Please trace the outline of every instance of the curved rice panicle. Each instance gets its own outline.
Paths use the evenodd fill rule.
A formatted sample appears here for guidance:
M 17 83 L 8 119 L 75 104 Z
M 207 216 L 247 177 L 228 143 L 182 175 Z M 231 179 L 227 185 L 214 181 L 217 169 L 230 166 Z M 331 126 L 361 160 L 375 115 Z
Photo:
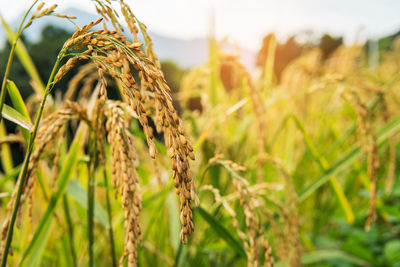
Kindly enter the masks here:
M 61 66 L 55 76 L 54 83 L 58 81 L 81 61 L 87 61 L 91 62 L 81 74 L 71 81 L 70 88 L 67 95 L 67 99 L 71 99 L 77 90 L 77 84 L 86 76 L 90 77 L 86 91 L 97 81 L 100 85 L 100 96 L 95 105 L 96 116 L 93 123 L 88 117 L 84 108 L 73 102 L 66 102 L 67 109 L 62 109 L 51 115 L 41 124 L 36 143 L 36 149 L 32 156 L 28 171 L 28 176 L 21 201 L 20 207 L 31 194 L 34 182 L 33 174 L 40 156 L 48 142 L 54 139 L 66 122 L 76 116 L 88 122 L 99 132 L 99 136 L 107 136 L 113 152 L 111 159 L 115 168 L 113 172 L 113 184 L 117 190 L 121 190 L 122 198 L 122 205 L 125 210 L 125 248 L 124 257 L 128 258 L 130 266 L 136 265 L 136 247 L 140 238 L 140 227 L 138 221 L 138 217 L 141 207 L 139 179 L 135 170 L 135 153 L 133 136 L 129 133 L 123 110 L 120 105 L 107 101 L 107 81 L 105 75 L 109 76 L 121 85 L 120 92 L 125 102 L 135 114 L 143 128 L 147 141 L 150 157 L 155 158 L 157 153 L 155 145 L 153 129 L 149 124 L 149 116 L 155 121 L 157 130 L 164 134 L 164 138 L 172 164 L 173 177 L 175 190 L 180 200 L 180 219 L 182 226 L 180 237 L 183 243 L 187 243 L 188 237 L 194 230 L 192 212 L 193 200 L 198 204 L 193 177 L 190 167 L 190 160 L 194 160 L 193 148 L 185 134 L 179 117 L 172 103 L 171 92 L 163 76 L 157 57 L 153 51 L 151 39 L 147 33 L 145 25 L 138 21 L 128 6 L 123 1 L 119 2 L 122 12 L 130 30 L 135 36 L 133 41 L 128 41 L 123 34 L 124 29 L 118 21 L 118 13 L 107 0 L 103 1 L 97 0 L 95 4 L 98 11 L 103 17 L 80 28 L 66 41 L 63 47 L 64 55 L 69 57 L 66 63 Z M 90 31 L 94 26 L 99 25 L 103 19 L 110 20 L 113 24 L 116 30 L 103 30 Z M 38 13 L 33 18 L 52 13 L 55 6 L 40 12 L 41 4 Z M 145 45 L 137 41 L 137 35 L 139 28 L 145 39 Z M 3 230 L 3 239 L 7 231 L 9 220 L 6 220 Z M 136 81 L 133 72 L 139 75 L 140 81 Z M 9 211 L 14 201 L 10 201 Z M 101 126 L 105 121 L 106 129 Z M 97 70 L 97 74 L 93 74 L 93 70 Z M 97 145 L 101 147 L 99 138 Z M 100 156 L 100 160 L 104 161 L 104 157 Z

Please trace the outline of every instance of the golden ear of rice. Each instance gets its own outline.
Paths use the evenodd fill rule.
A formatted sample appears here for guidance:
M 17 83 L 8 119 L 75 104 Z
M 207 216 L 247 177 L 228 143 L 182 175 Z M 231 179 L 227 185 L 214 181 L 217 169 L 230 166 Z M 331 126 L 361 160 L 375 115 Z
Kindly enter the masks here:
M 173 105 L 170 90 L 164 78 L 157 58 L 153 51 L 151 39 L 147 33 L 144 24 L 140 23 L 126 4 L 121 0 L 121 11 L 128 25 L 129 30 L 136 36 L 140 28 L 145 40 L 145 53 L 142 49 L 143 44 L 137 42 L 137 37 L 130 43 L 122 33 L 124 29 L 117 20 L 118 14 L 108 2 L 99 0 L 95 2 L 98 12 L 106 19 L 113 23 L 115 30 L 111 31 L 106 29 L 89 32 L 92 27 L 100 22 L 100 20 L 89 24 L 77 30 L 64 46 L 69 52 L 77 54 L 61 67 L 56 75 L 56 80 L 59 80 L 80 61 L 89 59 L 98 70 L 98 75 L 101 82 L 100 96 L 104 101 L 104 112 L 107 122 L 108 141 L 113 152 L 113 184 L 116 189 L 121 187 L 122 192 L 132 187 L 137 188 L 139 183 L 134 167 L 128 159 L 132 159 L 133 139 L 128 132 L 128 128 L 125 124 L 123 107 L 107 102 L 107 82 L 104 75 L 109 75 L 121 85 L 121 91 L 124 100 L 136 114 L 146 136 L 150 157 L 155 158 L 157 154 L 154 137 L 153 128 L 149 126 L 149 117 L 153 117 L 158 130 L 163 132 L 172 166 L 175 190 L 180 200 L 180 219 L 182 226 L 180 237 L 183 243 L 187 242 L 188 237 L 194 230 L 192 214 L 192 201 L 199 202 L 195 192 L 195 187 L 189 161 L 194 159 L 193 148 L 185 134 L 181 122 Z M 132 238 L 139 238 L 140 229 L 137 218 L 140 207 L 140 194 L 135 203 L 135 211 L 126 211 L 126 234 L 127 238 L 126 247 L 130 250 L 125 252 L 125 257 L 136 259 L 132 251 L 132 247 L 136 252 L 136 241 Z M 123 207 L 128 206 L 129 202 L 123 193 Z M 139 73 L 140 82 L 134 79 L 133 72 Z M 131 177 L 138 181 L 132 185 Z M 71 90 L 71 96 L 76 89 L 76 85 Z M 76 83 L 83 77 L 78 77 L 75 82 Z M 116 149 L 123 146 L 124 150 Z M 119 173 L 122 167 L 124 173 Z M 133 231 L 134 235 L 128 234 Z M 125 177 L 126 179 L 116 178 Z

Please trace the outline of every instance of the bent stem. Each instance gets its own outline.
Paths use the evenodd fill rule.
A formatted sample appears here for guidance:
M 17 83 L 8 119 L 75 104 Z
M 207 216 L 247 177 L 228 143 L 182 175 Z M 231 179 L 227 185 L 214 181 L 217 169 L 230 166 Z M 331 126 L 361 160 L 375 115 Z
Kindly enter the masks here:
M 33 7 L 38 1 L 39 0 L 36 0 L 30 7 L 26 13 L 25 14 L 20 24 L 14 40 L 12 44 L 11 50 L 9 56 L 5 72 L 2 83 L 0 97 L 0 123 L 2 120 L 2 112 L 5 100 L 5 90 L 12 62 L 16 47 L 16 46 L 23 31 L 23 25 L 26 19 L 26 18 L 30 11 Z
M 47 97 L 50 93 L 54 85 L 54 77 L 61 60 L 64 56 L 66 54 L 67 48 L 64 47 L 60 52 L 58 56 L 46 86 L 45 90 L 34 125 L 32 132 L 30 133 L 28 145 L 22 167 L 18 177 L 18 187 L 16 196 L 12 211 L 10 222 L 8 229 L 1 263 L 1 267 L 6 267 L 8 255 L 12 239 L 13 232 L 21 197 L 25 182 L 29 161 L 33 150 L 34 144 L 38 130 L 40 121 L 42 117 L 43 112 Z

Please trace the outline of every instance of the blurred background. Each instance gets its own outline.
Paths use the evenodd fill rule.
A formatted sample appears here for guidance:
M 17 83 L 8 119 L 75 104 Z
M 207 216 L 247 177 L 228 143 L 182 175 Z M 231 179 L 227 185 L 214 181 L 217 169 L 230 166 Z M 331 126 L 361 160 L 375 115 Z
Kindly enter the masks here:
M 179 225 L 174 194 L 157 194 L 167 187 L 170 174 L 169 162 L 159 160 L 160 171 L 148 160 L 144 160 L 140 172 L 144 187 L 143 229 L 151 229 L 152 225 L 165 226 L 148 232 L 146 248 L 138 251 L 144 266 L 164 266 L 167 261 L 173 266 L 226 266 L 244 266 L 245 261 L 228 241 L 241 240 L 235 229 L 245 231 L 247 221 L 232 182 L 240 172 L 254 192 L 262 228 L 272 247 L 272 254 L 281 266 L 300 266 L 300 255 L 297 249 L 302 251 L 301 263 L 313 266 L 400 266 L 400 186 L 398 168 L 400 164 L 400 146 L 398 141 L 400 92 L 400 1 L 290 0 L 281 1 L 263 0 L 176 0 L 172 1 L 140 0 L 126 0 L 134 13 L 147 27 L 167 81 L 172 90 L 174 103 L 197 152 L 193 168 L 203 209 L 196 210 L 196 231 L 190 246 L 182 246 L 175 233 Z M 98 18 L 92 0 L 49 1 L 46 5 L 59 4 L 56 12 L 77 16 L 75 20 L 67 21 L 51 16 L 35 20 L 22 37 L 42 81 L 47 81 L 60 48 L 76 29 L 74 24 L 82 26 Z M 0 14 L 15 31 L 31 0 L 15 0 L 0 6 Z M 31 79 L 16 56 L 12 64 L 9 79 L 15 81 L 24 99 L 34 96 Z M 61 105 L 65 92 L 82 66 L 78 64 L 53 89 L 54 106 Z M 210 188 L 218 190 L 238 214 L 239 226 L 235 225 L 210 192 Z M 0 27 L 0 75 L 2 75 L 11 49 L 5 29 Z M 21 163 L 24 150 L 20 144 L 10 144 L 15 165 Z M 368 224 L 370 202 L 376 197 L 377 220 L 375 224 Z M 97 258 L 101 260 L 107 248 L 105 239 L 97 244 Z M 46 256 L 46 263 L 58 263 L 59 252 L 55 249 Z M 139 151 L 147 156 L 145 138 L 137 136 L 142 142 Z M 19 132 L 11 122 L 4 122 L 8 132 Z M 83 213 L 74 214 L 79 226 L 84 226 Z M 159 171 L 164 179 L 157 188 L 154 184 Z M 122 230 L 116 227 L 118 244 L 122 244 Z M 81 264 L 85 267 L 86 251 L 81 251 Z M 371 176 L 371 169 L 377 157 L 380 162 Z M 374 198 L 371 193 L 376 183 L 378 190 Z M 270 164 L 268 154 L 279 160 Z M 122 225 L 122 212 L 117 219 L 117 225 Z M 9 183 L 7 190 L 11 191 L 15 184 Z M 58 235 L 53 235 L 54 243 L 58 242 Z M 162 252 L 156 258 L 152 251 Z M 84 238 L 75 242 L 82 245 Z M 113 208 L 120 205 L 114 201 Z
M 272 33 L 276 35 L 278 46 L 276 50 L 276 61 L 280 65 L 275 67 L 278 75 L 288 63 L 300 55 L 304 48 L 320 47 L 326 56 L 342 44 L 350 45 L 359 43 L 377 42 L 376 49 L 385 50 L 390 49 L 391 43 L 400 32 L 400 20 L 398 13 L 400 2 L 395 0 L 379 1 L 368 1 L 356 0 L 352 1 L 338 0 L 319 1 L 315 0 L 298 1 L 292 0 L 281 1 L 239 0 L 209 0 L 205 1 L 185 0 L 163 1 L 152 0 L 148 1 L 140 0 L 136 1 L 127 1 L 135 11 L 136 15 L 148 26 L 155 45 L 155 50 L 161 61 L 167 61 L 175 67 L 184 70 L 208 61 L 208 37 L 213 34 L 219 41 L 225 40 L 226 45 L 225 50 L 240 56 L 240 61 L 250 70 L 254 70 L 258 64 L 257 57 L 265 42 L 265 37 Z M 32 56 L 39 65 L 48 57 L 53 60 L 59 45 L 75 29 L 73 23 L 66 23 L 54 17 L 48 17 L 34 23 L 23 37 L 28 46 L 32 46 Z M 83 25 L 96 18 L 94 6 L 90 0 L 48 1 L 48 4 L 57 3 L 59 12 L 77 16 L 76 25 Z M 15 29 L 31 1 L 27 0 L 19 0 L 8 3 L 0 12 L 6 21 Z M 5 63 L 8 46 L 5 31 L 1 29 L 0 33 L 1 63 Z M 54 41 L 48 49 L 34 49 L 44 44 L 43 38 L 50 38 Z
M 147 25 L 157 54 L 162 64 L 166 78 L 171 88 L 176 92 L 185 71 L 208 62 L 210 37 L 215 38 L 220 43 L 222 52 L 235 55 L 254 77 L 262 72 L 268 52 L 268 43 L 272 35 L 276 40 L 277 46 L 274 52 L 275 63 L 273 69 L 275 78 L 279 81 L 282 73 L 286 67 L 298 57 L 314 48 L 321 48 L 322 58 L 327 59 L 340 45 L 363 45 L 372 68 L 379 64 L 379 53 L 390 50 L 395 39 L 400 33 L 400 20 L 398 13 L 400 2 L 395 0 L 379 1 L 353 1 L 337 0 L 320 1 L 314 0 L 299 1 L 289 0 L 282 1 L 238 0 L 209 0 L 205 1 L 185 0 L 163 1 L 152 0 L 148 1 L 126 1 L 134 10 L 137 17 Z M 28 49 L 42 79 L 46 81 L 60 47 L 75 29 L 74 24 L 82 26 L 98 18 L 92 0 L 79 0 L 59 1 L 51 0 L 45 2 L 51 5 L 57 2 L 59 12 L 76 16 L 76 19 L 68 23 L 53 16 L 47 16 L 37 21 L 25 31 L 22 38 Z M 11 27 L 16 30 L 27 6 L 31 4 L 31 0 L 18 0 L 1 7 L 0 14 Z M 30 79 L 17 59 L 12 66 L 10 79 L 18 82 L 23 98 L 27 97 L 31 91 L 29 83 Z M 0 65 L 5 67 L 10 49 L 5 30 L 0 28 Z M 66 79 L 60 83 L 59 88 L 66 88 Z M 0 75 L 4 75 L 4 68 L 0 67 Z M 69 78 L 73 76 L 78 71 L 71 71 Z M 111 22 L 106 24 L 112 29 Z

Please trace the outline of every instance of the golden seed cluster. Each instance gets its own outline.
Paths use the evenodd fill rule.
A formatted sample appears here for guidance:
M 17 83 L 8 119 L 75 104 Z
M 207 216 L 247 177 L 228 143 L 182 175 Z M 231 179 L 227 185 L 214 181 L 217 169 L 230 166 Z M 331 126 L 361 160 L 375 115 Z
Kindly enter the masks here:
M 72 97 L 75 93 L 78 84 L 85 76 L 90 77 L 86 83 L 90 84 L 96 81 L 93 68 L 98 69 L 97 78 L 100 82 L 100 95 L 103 101 L 96 104 L 96 110 L 103 110 L 108 124 L 119 125 L 117 121 L 122 124 L 122 119 L 118 120 L 105 111 L 110 109 L 106 91 L 107 83 L 105 75 L 109 76 L 119 84 L 122 98 L 128 105 L 138 119 L 144 131 L 149 149 L 149 153 L 152 158 L 156 158 L 156 151 L 153 128 L 149 124 L 149 117 L 153 116 L 157 131 L 163 133 L 169 157 L 171 158 L 175 190 L 180 200 L 180 205 L 182 230 L 180 236 L 183 243 L 187 243 L 187 239 L 194 229 L 192 214 L 192 201 L 198 202 L 189 160 L 194 160 L 193 148 L 185 134 L 181 122 L 173 105 L 170 90 L 162 74 L 158 60 L 153 52 L 151 39 L 147 33 L 145 26 L 134 17 L 128 6 L 121 1 L 121 8 L 130 30 L 135 36 L 140 29 L 144 37 L 146 44 L 138 43 L 136 36 L 131 43 L 122 33 L 124 29 L 117 20 L 118 14 L 112 7 L 109 1 L 96 1 L 96 8 L 103 18 L 112 22 L 115 30 L 99 30 L 91 32 L 87 31 L 102 21 L 100 19 L 77 30 L 64 46 L 66 53 L 73 56 L 57 71 L 55 81 L 59 80 L 81 60 L 89 60 L 92 65 L 87 67 L 84 74 L 76 77 L 72 83 L 67 97 Z M 119 136 L 121 140 L 117 139 L 118 146 L 124 145 L 126 149 L 123 155 L 115 154 L 113 160 L 114 164 L 122 164 L 133 150 L 133 140 L 125 130 L 123 134 L 125 138 L 115 132 L 114 135 Z M 115 187 L 121 186 L 121 188 L 138 186 L 138 181 L 131 185 L 126 181 L 117 178 L 115 173 L 113 181 Z M 127 236 L 131 236 L 132 229 L 138 232 L 138 221 L 135 216 L 136 226 L 127 229 Z M 100 131 L 103 118 L 98 118 L 94 126 Z M 132 215 L 137 213 L 130 212 L 126 218 L 128 225 L 132 224 Z M 132 243 L 133 239 L 129 237 L 129 251 L 132 247 L 136 248 L 136 243 Z M 117 147 L 110 143 L 113 139 L 108 132 L 108 141 L 117 153 Z M 126 257 L 135 259 L 136 255 L 126 251 Z M 114 106 L 113 110 L 121 115 L 122 109 Z M 137 178 L 134 171 L 129 170 L 132 174 L 124 176 Z M 101 143 L 100 139 L 104 132 L 97 135 L 99 147 Z M 135 81 L 134 72 L 138 73 L 140 81 Z M 125 166 L 129 169 L 135 167 L 124 162 Z M 136 238 L 140 236 L 137 234 L 132 234 Z M 138 208 L 140 203 L 135 203 Z M 135 209 L 139 212 L 140 208 Z
M 129 131 L 129 126 L 126 119 L 124 119 L 124 111 L 116 104 L 108 103 L 105 109 L 106 121 L 107 139 L 111 147 L 112 184 L 116 193 L 120 192 L 122 199 L 122 206 L 125 212 L 125 248 L 123 256 L 119 265 L 123 266 L 123 260 L 126 256 L 128 260 L 128 266 L 137 266 L 137 246 L 141 239 L 141 231 L 139 223 L 139 216 L 142 201 L 140 191 L 139 178 L 136 172 L 138 157 L 135 150 L 133 136 Z

